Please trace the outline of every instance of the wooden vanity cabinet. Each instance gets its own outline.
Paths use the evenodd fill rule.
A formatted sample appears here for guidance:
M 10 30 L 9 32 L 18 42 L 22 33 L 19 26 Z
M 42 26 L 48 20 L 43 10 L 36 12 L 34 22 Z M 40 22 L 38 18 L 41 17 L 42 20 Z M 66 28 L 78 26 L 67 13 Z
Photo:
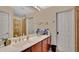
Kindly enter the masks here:
M 48 37 L 48 51 L 50 49 L 51 45 L 51 37 Z
M 50 47 L 51 41 L 50 37 L 47 38 L 38 43 L 33 46 L 32 46 L 31 50 L 32 48 L 32 52 L 48 52 Z
M 37 43 L 31 47 L 23 51 L 26 52 L 48 52 L 50 47 L 51 41 L 51 37 L 47 37 L 49 38 L 46 38 L 43 40 Z
M 31 49 L 32 49 L 32 52 L 41 52 L 42 50 L 42 43 L 40 42 L 38 43 L 34 45 L 33 45 Z
M 42 52 L 48 52 L 51 44 L 51 37 L 49 37 L 45 39 L 42 41 Z
M 48 39 L 47 38 L 43 40 L 42 43 L 42 52 L 47 52 L 48 50 Z

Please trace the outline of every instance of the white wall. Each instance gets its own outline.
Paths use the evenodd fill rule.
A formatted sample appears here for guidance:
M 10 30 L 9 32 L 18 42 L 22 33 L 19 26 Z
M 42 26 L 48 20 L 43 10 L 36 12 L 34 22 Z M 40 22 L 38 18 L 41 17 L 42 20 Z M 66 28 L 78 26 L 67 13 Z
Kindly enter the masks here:
M 57 7 L 53 6 L 49 8 L 48 8 L 37 13 L 36 13 L 29 15 L 34 17 L 34 19 L 30 22 L 34 23 L 32 25 L 33 29 L 31 30 L 34 30 L 39 27 L 41 28 L 46 27 L 48 27 L 51 33 L 52 39 L 51 44 L 56 44 L 56 13 L 59 12 L 71 9 L 75 8 L 72 6 L 73 7 L 69 6 L 59 6 Z M 47 26 L 43 25 L 40 25 L 38 24 L 42 22 L 48 22 L 48 25 Z

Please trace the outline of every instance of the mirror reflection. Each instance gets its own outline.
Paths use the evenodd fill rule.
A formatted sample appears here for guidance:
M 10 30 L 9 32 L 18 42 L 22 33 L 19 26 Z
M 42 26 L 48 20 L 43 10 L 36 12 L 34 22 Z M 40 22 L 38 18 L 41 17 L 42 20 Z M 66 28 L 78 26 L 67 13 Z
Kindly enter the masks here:
M 38 21 L 37 22 L 38 17 L 37 16 L 39 15 L 40 9 L 38 6 L 37 8 L 33 6 L 9 6 L 7 7 L 0 7 L 0 47 L 5 46 L 12 44 L 14 44 L 22 41 L 27 40 L 32 37 L 37 38 L 36 34 L 37 35 L 44 35 L 45 33 L 48 34 L 48 29 L 47 31 L 48 27 L 48 21 L 41 22 L 40 20 Z M 37 30 L 40 29 L 40 31 Z
M 24 17 L 20 17 L 22 18 L 15 16 L 14 15 L 13 22 L 13 37 L 16 37 L 26 35 L 26 18 Z

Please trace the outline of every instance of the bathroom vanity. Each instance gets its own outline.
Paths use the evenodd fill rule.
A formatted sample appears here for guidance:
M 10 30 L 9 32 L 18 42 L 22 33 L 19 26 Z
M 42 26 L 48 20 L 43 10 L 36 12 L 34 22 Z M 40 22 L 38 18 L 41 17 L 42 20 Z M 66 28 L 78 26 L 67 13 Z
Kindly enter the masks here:
M 30 36 L 28 40 L 26 40 L 13 44 L 7 45 L 9 46 L 2 47 L 0 48 L 0 52 L 47 52 L 49 49 L 51 42 L 51 36 L 49 35 L 41 35 L 39 36 L 35 36 L 31 37 Z
M 49 50 L 51 42 L 51 40 L 50 36 L 49 36 L 45 38 L 35 44 L 29 48 L 24 50 L 24 52 L 47 52 Z
M 29 28 L 28 23 L 28 19 L 25 17 L 20 18 L 18 17 L 13 17 L 11 20 L 13 21 L 9 22 L 9 17 L 8 19 L 9 15 L 8 14 L 1 12 L 0 16 L 2 17 L 2 20 L 0 20 L 1 21 L 3 22 L 0 22 L 1 26 L 0 27 L 1 27 L 0 32 L 0 40 L 1 38 L 0 45 L 0 52 L 47 52 L 49 50 L 49 46 L 51 42 L 50 43 L 51 39 L 50 35 L 37 35 L 31 36 L 30 37 L 29 32 L 32 32 L 28 30 Z M 4 43 L 3 39 L 7 39 L 10 38 L 10 40 L 7 40 L 8 43 L 7 44 L 11 43 L 12 44 L 6 46 Z M 27 37 L 29 34 L 29 39 L 27 39 Z M 5 15 L 5 17 L 2 16 Z M 17 40 L 12 40 L 15 39 Z M 26 38 L 23 38 L 24 37 Z M 11 39 L 11 42 L 10 41 Z

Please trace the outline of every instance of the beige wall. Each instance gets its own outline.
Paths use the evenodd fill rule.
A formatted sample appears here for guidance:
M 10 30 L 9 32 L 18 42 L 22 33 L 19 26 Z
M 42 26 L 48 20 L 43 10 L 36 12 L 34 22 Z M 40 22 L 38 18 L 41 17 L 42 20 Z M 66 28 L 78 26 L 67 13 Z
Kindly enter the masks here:
M 56 44 L 56 13 L 59 12 L 67 10 L 74 8 L 72 5 L 72 7 L 70 6 L 71 7 L 67 6 L 63 7 L 65 6 L 59 7 L 61 6 L 56 7 L 52 6 L 50 8 L 43 10 L 40 11 L 40 12 L 32 14 L 31 16 L 33 16 L 35 18 L 31 20 L 32 26 L 33 29 L 31 30 L 36 30 L 34 29 L 41 27 L 39 28 L 43 28 L 48 27 L 51 33 L 52 37 L 51 45 L 52 44 Z M 44 22 L 48 22 L 48 25 L 42 24 L 40 26 L 40 23 L 46 23 Z
M 10 23 L 9 28 L 9 36 L 12 37 L 13 35 L 13 29 L 12 31 L 13 27 L 13 20 L 12 22 L 13 17 L 12 19 L 13 13 L 12 14 L 13 11 L 10 7 L 6 6 L 0 6 L 0 12 L 4 12 L 9 14 L 9 25 Z

